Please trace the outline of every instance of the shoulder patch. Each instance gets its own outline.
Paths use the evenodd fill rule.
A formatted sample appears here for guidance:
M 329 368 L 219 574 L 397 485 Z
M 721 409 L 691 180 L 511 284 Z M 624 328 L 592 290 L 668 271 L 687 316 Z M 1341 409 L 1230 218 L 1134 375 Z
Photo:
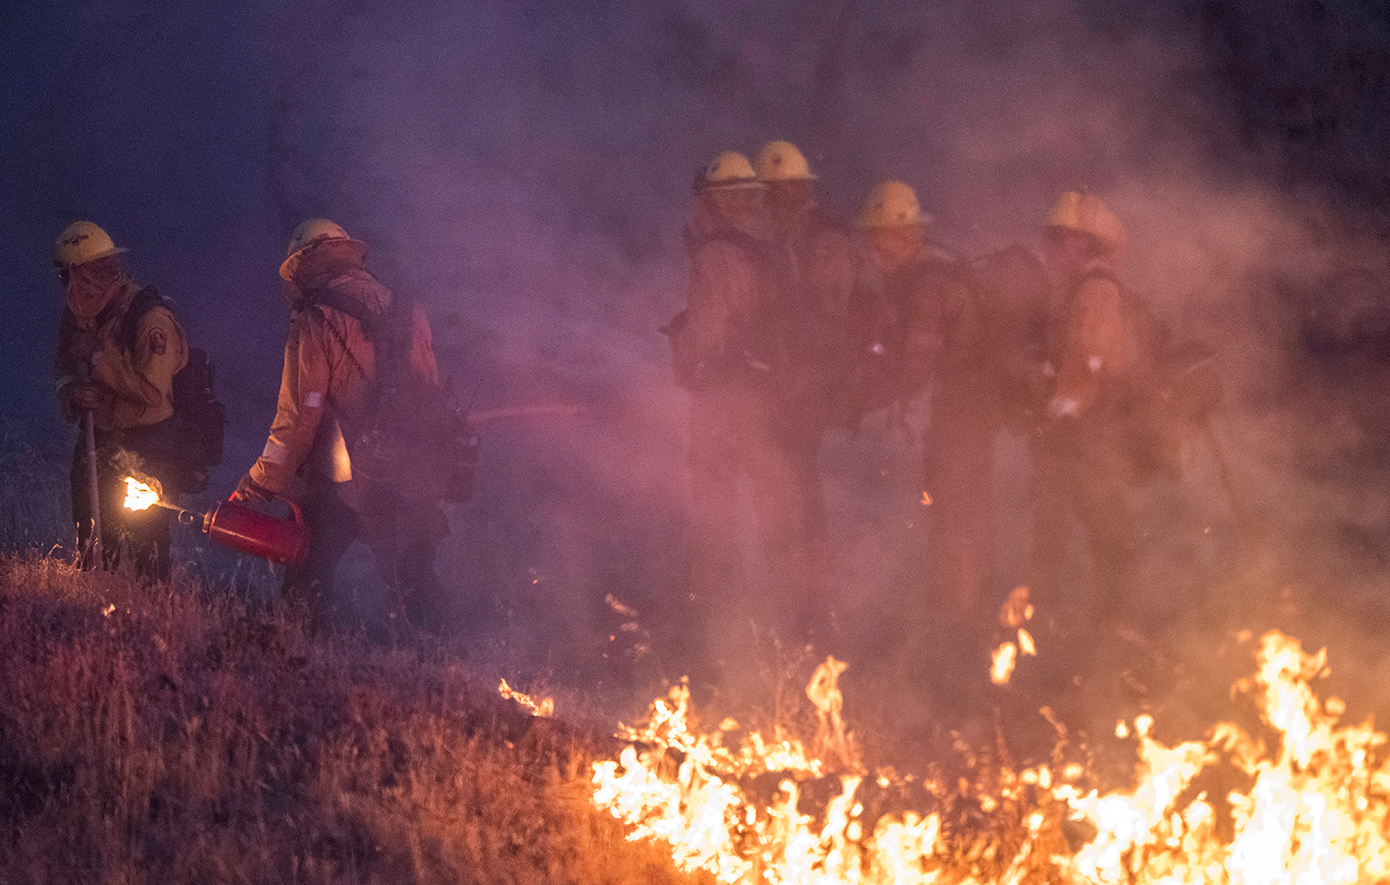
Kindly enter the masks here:
M 157 356 L 162 356 L 167 352 L 168 344 L 167 338 L 165 333 L 161 328 L 156 328 L 150 332 L 149 342 L 149 346 L 151 354 Z

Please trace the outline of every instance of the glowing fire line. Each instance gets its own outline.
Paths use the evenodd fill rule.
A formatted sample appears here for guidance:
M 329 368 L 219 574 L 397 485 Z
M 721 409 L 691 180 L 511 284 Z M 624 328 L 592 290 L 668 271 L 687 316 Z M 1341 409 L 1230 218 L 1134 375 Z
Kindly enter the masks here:
M 1134 788 L 1106 793 L 1080 786 L 1088 776 L 1080 765 L 997 771 L 991 787 L 961 784 L 954 798 L 972 800 L 990 823 L 964 842 L 939 811 L 868 816 L 865 784 L 890 785 L 890 777 L 866 780 L 829 742 L 818 740 L 816 753 L 783 734 L 771 742 L 754 732 L 730 743 L 734 722 L 706 734 L 692 730 L 684 685 L 652 703 L 647 724 L 619 732 L 630 742 L 618 759 L 594 764 L 592 802 L 629 826 L 629 838 L 662 841 L 682 870 L 703 869 L 725 883 L 834 883 L 1059 882 L 1266 885 L 1379 882 L 1390 880 L 1390 767 L 1385 750 L 1389 737 L 1367 725 L 1340 726 L 1344 705 L 1338 700 L 1319 701 L 1310 682 L 1327 673 L 1325 652 L 1305 654 L 1297 641 L 1272 631 L 1261 639 L 1256 674 L 1237 683 L 1236 692 L 1253 698 L 1275 742 L 1230 723 L 1217 724 L 1205 738 L 1167 746 L 1155 739 L 1152 716 L 1119 723 L 1116 733 L 1139 741 Z M 845 666 L 832 659 L 821 666 L 808 688 L 825 727 L 841 703 L 834 679 Z M 814 819 L 799 808 L 804 782 L 837 773 L 841 789 Z M 1199 774 L 1222 769 L 1232 774 L 1217 782 L 1242 784 L 1217 798 L 1195 788 Z M 752 778 L 769 771 L 783 774 L 773 799 L 757 801 L 746 790 Z

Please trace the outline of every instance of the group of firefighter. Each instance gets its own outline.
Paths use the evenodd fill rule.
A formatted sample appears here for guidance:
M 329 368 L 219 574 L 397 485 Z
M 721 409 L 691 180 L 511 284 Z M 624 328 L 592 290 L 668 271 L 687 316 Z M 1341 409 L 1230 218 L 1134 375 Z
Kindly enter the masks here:
M 747 611 L 786 632 L 830 643 L 837 597 L 817 453 L 828 431 L 838 426 L 853 432 L 870 412 L 899 409 L 922 393 L 929 403 L 921 493 L 929 517 L 920 597 L 902 608 L 940 613 L 955 624 L 989 624 L 989 614 L 1017 584 L 1029 587 L 1034 599 L 1083 607 L 1090 625 L 1123 625 L 1130 616 L 1136 548 L 1132 490 L 1145 478 L 1174 465 L 1176 433 L 1212 402 L 1213 382 L 1177 397 L 1165 364 L 1166 330 L 1119 275 L 1127 236 L 1121 222 L 1097 196 L 1081 190 L 1063 193 L 1047 215 L 1039 210 L 1045 244 L 1042 256 L 1016 245 L 969 262 L 938 245 L 914 189 L 898 180 L 873 186 L 852 223 L 838 219 L 817 197 L 817 178 L 796 146 L 777 140 L 763 146 L 753 161 L 734 151 L 721 152 L 697 174 L 693 210 L 686 229 L 690 285 L 687 308 L 667 327 L 677 379 L 690 392 L 689 469 L 693 511 L 687 575 L 689 595 L 709 613 Z M 1032 456 L 1031 547 L 1023 575 L 992 575 L 994 453 L 999 433 L 1026 435 Z M 1078 518 L 1089 541 L 1093 592 L 1060 598 L 1072 518 Z M 749 501 L 765 566 L 761 579 L 751 578 L 737 536 L 740 489 Z
M 301 508 L 310 536 L 307 556 L 286 566 L 282 597 L 318 628 L 332 623 L 334 569 L 350 545 L 359 539 L 370 547 L 382 578 L 397 590 L 406 618 L 422 627 L 438 624 L 446 598 L 432 567 L 436 548 L 448 531 L 439 495 L 406 495 L 401 488 L 353 475 L 347 440 L 360 439 L 382 410 L 383 397 L 439 385 L 428 318 L 418 304 L 395 296 L 365 267 L 366 245 L 332 221 L 310 218 L 295 230 L 278 274 L 292 316 L 276 413 L 263 452 L 233 490 L 232 500 L 258 502 L 285 497 Z M 83 422 L 71 473 L 72 505 L 84 565 L 114 567 L 129 558 L 140 577 L 167 580 L 170 575 L 171 510 L 159 507 L 136 511 L 124 507 L 126 476 L 152 483 L 164 501 L 207 488 L 207 468 L 220 459 L 223 413 L 212 395 L 207 356 L 191 346 L 169 300 L 132 280 L 111 237 L 95 223 L 80 220 L 63 229 L 54 243 L 54 261 L 65 296 L 56 359 L 57 395 L 65 416 Z M 387 357 L 394 354 L 401 378 L 384 391 Z
M 969 262 L 938 246 L 913 188 L 888 180 L 872 188 L 852 224 L 826 210 L 805 157 L 793 144 L 776 140 L 750 159 L 726 150 L 700 170 L 685 238 L 690 273 L 687 307 L 667 327 L 677 381 L 689 391 L 688 460 L 691 500 L 685 595 L 707 615 L 761 605 L 764 622 L 798 638 L 816 636 L 832 619 L 835 548 L 828 535 L 818 450 L 831 427 L 854 431 L 871 412 L 895 409 L 929 389 L 923 489 L 930 525 L 922 598 L 908 605 L 975 618 L 1007 576 L 991 575 L 993 451 L 1001 431 L 1028 435 L 1033 461 L 1031 556 L 1022 582 L 1041 600 L 1057 598 L 1071 512 L 1090 538 L 1096 621 L 1123 619 L 1136 552 L 1130 488 L 1164 461 L 1163 422 L 1150 420 L 1161 326 L 1118 277 L 1126 232 L 1102 200 L 1086 192 L 1065 192 L 1047 217 L 1042 258 L 1018 245 Z M 374 481 L 372 445 L 414 432 L 413 416 L 450 411 L 436 397 L 394 403 L 409 391 L 440 388 L 428 319 L 417 303 L 393 294 L 366 268 L 366 246 L 332 221 L 311 218 L 295 230 L 278 273 L 291 317 L 276 414 L 263 452 L 236 486 L 232 499 L 255 502 L 283 496 L 301 505 L 311 538 L 307 559 L 287 566 L 283 594 L 320 626 L 332 620 L 334 568 L 357 539 L 371 547 L 382 579 L 396 588 L 409 621 L 438 624 L 448 600 L 433 570 L 434 551 L 449 529 L 440 505 L 448 494 L 405 494 L 405 482 Z M 122 508 L 124 478 L 153 479 L 166 501 L 207 487 L 207 468 L 221 457 L 222 416 L 205 354 L 190 345 L 168 299 L 132 280 L 111 237 L 94 223 L 79 220 L 58 234 L 53 255 L 65 296 L 56 360 L 57 394 L 66 417 L 84 424 L 72 465 L 73 512 L 87 565 L 130 557 L 141 576 L 168 579 L 171 512 L 161 507 L 138 512 Z M 747 497 L 769 580 L 759 587 L 744 568 L 739 509 Z M 403 462 L 413 477 L 448 471 L 425 464 L 452 440 L 375 454 Z

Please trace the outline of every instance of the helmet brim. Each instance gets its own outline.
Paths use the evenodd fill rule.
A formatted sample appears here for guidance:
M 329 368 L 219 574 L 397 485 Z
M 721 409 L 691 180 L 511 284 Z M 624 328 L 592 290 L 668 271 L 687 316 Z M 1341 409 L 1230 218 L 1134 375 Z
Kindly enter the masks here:
M 112 248 L 91 256 L 76 264 L 66 264 L 55 261 L 55 266 L 69 269 L 80 266 L 105 258 L 111 257 L 115 255 L 130 251 L 124 247 L 113 246 Z
M 294 282 L 294 277 L 299 263 L 304 253 L 325 242 L 332 241 L 345 242 L 355 244 L 361 249 L 364 259 L 367 248 L 365 243 L 354 238 L 322 237 L 309 243 L 289 255 L 282 263 L 279 269 L 279 277 L 286 282 Z
M 934 219 L 924 212 L 917 220 L 892 223 L 870 222 L 861 218 L 854 221 L 855 226 L 863 230 L 884 229 L 903 227 L 928 227 Z
M 762 181 L 754 179 L 723 182 L 698 182 L 694 188 L 697 193 L 726 190 L 761 189 L 767 187 Z

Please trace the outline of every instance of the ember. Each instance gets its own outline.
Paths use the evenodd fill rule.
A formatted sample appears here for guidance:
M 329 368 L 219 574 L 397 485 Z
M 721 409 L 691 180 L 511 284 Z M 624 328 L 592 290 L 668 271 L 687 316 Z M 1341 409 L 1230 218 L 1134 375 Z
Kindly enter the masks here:
M 630 826 L 629 838 L 661 840 L 682 870 L 704 869 L 727 883 L 883 883 L 1067 881 L 1110 883 L 1347 883 L 1384 881 L 1390 874 L 1390 767 L 1385 758 L 1386 735 L 1367 725 L 1340 726 L 1341 701 L 1319 701 L 1310 683 L 1327 673 L 1325 651 L 1309 656 L 1294 639 L 1272 631 L 1261 638 L 1257 673 L 1235 685 L 1236 693 L 1253 698 L 1270 733 L 1258 737 L 1229 722 L 1216 725 L 1205 738 L 1166 746 L 1153 737 L 1155 720 L 1146 714 L 1116 728 L 1120 736 L 1133 734 L 1139 742 L 1134 787 L 1107 793 L 1079 786 L 1091 777 L 1080 765 L 997 771 L 991 787 L 960 784 L 990 821 L 968 845 L 950 836 L 944 801 L 931 810 L 869 816 L 867 792 L 895 783 L 884 775 L 866 780 L 858 770 L 846 770 L 834 740 L 818 742 L 819 755 L 778 731 L 770 740 L 753 731 L 730 743 L 736 724 L 727 720 L 715 731 L 699 734 L 691 724 L 688 689 L 680 685 L 652 703 L 647 724 L 618 734 L 630 742 L 618 759 L 595 764 L 593 802 Z M 834 735 L 841 701 L 835 679 L 844 665 L 831 659 L 814 676 L 807 691 Z M 838 771 L 840 789 L 815 819 L 799 808 L 805 783 Z M 1246 785 L 1215 798 L 1194 787 L 1198 774 L 1228 772 L 1222 782 Z M 751 795 L 751 778 L 767 771 L 782 774 L 776 797 L 760 802 Z

